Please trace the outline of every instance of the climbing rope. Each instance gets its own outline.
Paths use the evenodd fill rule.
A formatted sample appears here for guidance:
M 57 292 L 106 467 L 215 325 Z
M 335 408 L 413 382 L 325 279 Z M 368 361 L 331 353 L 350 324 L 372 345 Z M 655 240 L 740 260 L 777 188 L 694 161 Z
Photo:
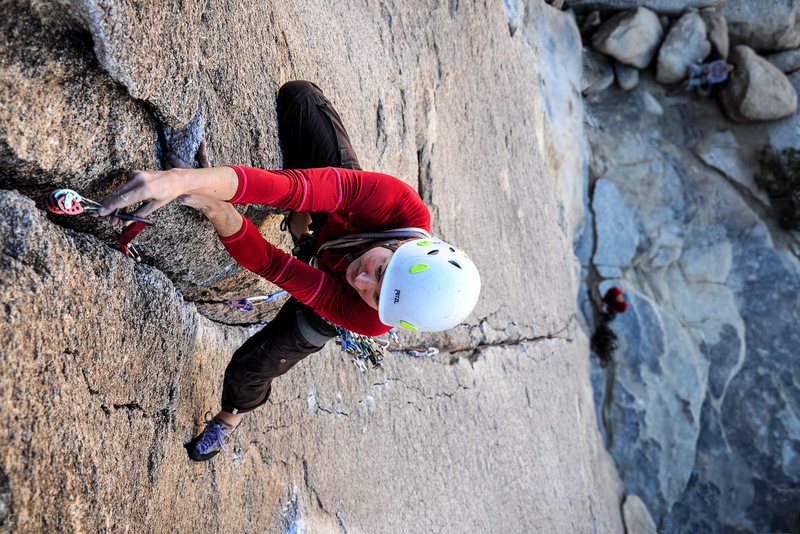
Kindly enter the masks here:
M 52 191 L 45 199 L 45 205 L 50 212 L 62 215 L 76 215 L 86 212 L 99 210 L 103 205 L 85 197 L 73 190 L 64 188 Z M 147 225 L 152 223 L 146 219 L 135 216 L 119 210 L 116 210 L 108 216 L 134 222 L 127 226 L 117 238 L 119 244 L 124 253 L 139 263 L 142 258 L 132 243 L 135 238 Z

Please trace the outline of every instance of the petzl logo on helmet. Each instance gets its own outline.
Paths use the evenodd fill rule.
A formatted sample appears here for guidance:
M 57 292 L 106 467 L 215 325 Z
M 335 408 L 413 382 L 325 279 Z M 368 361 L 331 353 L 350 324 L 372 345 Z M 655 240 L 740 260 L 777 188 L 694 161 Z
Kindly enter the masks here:
M 400 293 L 402 292 L 398 289 L 395 289 L 394 292 L 394 301 L 393 301 L 395 304 L 399 302 L 400 298 Z

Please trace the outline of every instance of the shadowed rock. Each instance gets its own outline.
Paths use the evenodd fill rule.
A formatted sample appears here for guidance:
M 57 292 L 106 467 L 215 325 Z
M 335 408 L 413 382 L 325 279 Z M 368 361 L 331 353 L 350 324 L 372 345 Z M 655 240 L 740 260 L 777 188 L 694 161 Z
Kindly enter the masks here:
M 752 2 L 748 0 L 729 0 L 721 12 L 727 21 L 731 43 L 732 45 L 745 44 L 760 53 L 766 53 L 794 49 L 800 46 L 800 5 L 795 1 L 786 1 Z
M 685 9 L 691 7 L 695 8 L 714 7 L 719 7 L 724 6 L 727 0 L 573 0 L 569 2 L 569 7 L 581 12 L 594 9 L 605 10 L 615 10 L 615 11 L 640 7 L 645 7 L 659 14 L 674 16 L 680 15 Z
M 781 52 L 767 56 L 766 59 L 777 68 L 786 74 L 790 74 L 800 69 L 800 50 L 789 50 L 787 51 Z
M 614 70 L 610 61 L 606 56 L 590 49 L 584 49 L 582 53 L 583 60 L 582 65 L 581 90 L 582 94 L 590 94 L 602 91 L 610 86 L 614 81 Z
M 712 47 L 712 54 L 715 59 L 727 59 L 729 52 L 729 39 L 727 22 L 722 13 L 715 9 L 702 9 L 700 14 L 706 26 L 707 38 Z
M 638 85 L 639 79 L 639 70 L 634 67 L 617 62 L 614 62 L 614 71 L 616 76 L 616 80 L 620 88 L 626 91 L 630 91 Z

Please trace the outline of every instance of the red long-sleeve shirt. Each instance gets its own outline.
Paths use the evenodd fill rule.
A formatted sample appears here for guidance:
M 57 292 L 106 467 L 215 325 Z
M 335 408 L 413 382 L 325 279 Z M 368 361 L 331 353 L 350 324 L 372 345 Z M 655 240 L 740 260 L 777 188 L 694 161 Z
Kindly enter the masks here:
M 430 232 L 430 213 L 415 190 L 396 178 L 384 174 L 336 168 L 270 171 L 238 166 L 231 166 L 237 173 L 240 185 L 230 203 L 258 203 L 301 211 L 329 212 L 327 220 L 317 234 L 314 252 L 326 241 L 352 233 L 380 231 L 414 226 Z M 380 322 L 377 311 L 370 307 L 346 281 L 345 274 L 348 263 L 344 256 L 360 248 L 326 250 L 318 260 L 318 269 L 305 264 L 266 241 L 246 216 L 242 228 L 232 236 L 221 238 L 222 243 L 238 263 L 274 283 L 327 319 L 354 332 L 372 336 L 385 333 L 390 327 Z

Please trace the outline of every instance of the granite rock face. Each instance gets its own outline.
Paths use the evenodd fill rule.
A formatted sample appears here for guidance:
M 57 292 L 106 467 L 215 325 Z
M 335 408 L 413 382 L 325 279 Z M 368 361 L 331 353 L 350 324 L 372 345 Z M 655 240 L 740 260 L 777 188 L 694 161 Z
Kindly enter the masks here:
M 800 50 L 791 50 L 769 55 L 764 59 L 766 59 L 784 73 L 789 74 L 798 70 L 800 70 Z
M 601 25 L 592 37 L 592 45 L 599 51 L 612 57 L 622 63 L 642 69 L 647 67 L 657 52 L 663 35 L 663 29 L 657 15 L 653 11 L 640 7 L 619 13 Z
M 615 73 L 614 68 L 608 57 L 591 49 L 584 49 L 582 53 L 582 67 L 581 90 L 582 94 L 589 94 L 601 92 L 614 83 L 615 77 Z
M 0 127 L 0 266 L 0 327 L 0 419 L 4 430 L 0 445 L 0 523 L 24 530 L 241 531 L 378 532 L 397 524 L 410 531 L 472 532 L 493 530 L 500 516 L 506 528 L 519 531 L 621 532 L 619 482 L 598 435 L 588 374 L 588 342 L 575 322 L 578 270 L 570 245 L 582 218 L 580 173 L 583 157 L 579 35 L 570 16 L 536 2 L 515 10 L 454 2 L 430 7 L 411 3 L 303 2 L 274 5 L 265 2 L 145 3 L 64 1 L 57 4 L 4 0 L 0 5 L 17 26 L 2 21 L 10 46 L 1 55 L 5 121 Z M 274 288 L 233 264 L 198 213 L 176 205 L 161 210 L 139 240 L 146 262 L 136 265 L 116 250 L 111 232 L 101 221 L 52 216 L 41 210 L 41 194 L 59 185 L 98 197 L 120 183 L 130 167 L 158 168 L 158 157 L 170 149 L 189 160 L 201 137 L 207 139 L 212 163 L 281 167 L 274 108 L 277 87 L 291 79 L 311 79 L 321 86 L 342 115 L 364 168 L 392 173 L 416 187 L 432 212 L 435 233 L 466 248 L 485 276 L 481 302 L 464 325 L 443 334 L 404 338 L 406 344 L 453 349 L 431 358 L 388 357 L 383 369 L 360 375 L 333 344 L 276 381 L 269 404 L 244 420 L 227 454 L 205 464 L 190 464 L 181 445 L 199 431 L 205 410 L 217 411 L 223 371 L 232 352 L 256 327 L 246 325 L 270 317 L 274 307 L 243 318 L 219 303 L 225 297 L 261 294 Z M 271 210 L 251 205 L 244 211 L 274 243 L 288 245 Z M 22 146 L 25 139 L 40 138 L 42 147 L 64 135 L 57 157 Z M 59 124 L 46 122 L 27 107 L 59 115 Z M 96 114 L 83 128 L 68 128 L 89 111 Z M 53 79 L 52 87 L 26 92 L 22 89 Z
M 644 7 L 661 15 L 678 16 L 687 8 L 710 8 L 723 6 L 730 0 L 573 0 L 569 2 L 569 7 L 581 12 L 595 10 L 621 10 L 639 7 Z
M 746 44 L 760 53 L 766 53 L 794 49 L 800 47 L 800 4 L 795 0 L 783 0 L 775 2 L 755 3 L 744 0 L 728 0 L 721 11 L 727 21 L 732 45 Z
M 154 151 L 156 140 L 155 122 L 147 110 L 129 98 L 124 89 L 98 68 L 97 61 L 87 47 L 87 38 L 63 22 L 64 14 L 37 4 L 36 9 L 26 2 L 3 0 L 2 7 L 4 15 L 0 21 L 0 32 L 4 37 L 0 47 L 0 152 L 0 168 L 5 174 L 5 182 L 24 189 L 69 187 L 84 191 L 87 196 L 104 194 L 111 182 L 117 181 L 130 166 L 151 167 L 155 164 Z
M 796 525 L 800 496 L 795 489 L 800 481 L 795 452 L 800 446 L 800 424 L 793 415 L 800 385 L 793 370 L 798 366 L 800 340 L 796 327 L 800 312 L 800 251 L 798 237 L 781 230 L 770 214 L 766 197 L 758 194 L 751 179 L 757 168 L 757 151 L 767 139 L 798 139 L 794 116 L 775 123 L 733 124 L 709 100 L 667 96 L 664 88 L 646 76 L 630 94 L 611 87 L 602 98 L 587 101 L 588 137 L 592 151 L 588 179 L 594 184 L 590 222 L 576 248 L 584 264 L 586 293 L 580 306 L 592 319 L 597 310 L 590 301 L 612 284 L 621 285 L 630 295 L 631 307 L 610 325 L 620 338 L 614 363 L 603 371 L 597 366 L 592 372 L 605 440 L 620 469 L 626 492 L 638 494 L 651 512 L 660 532 L 790 532 Z M 604 212 L 613 209 L 626 214 L 625 232 L 603 223 Z M 606 267 L 609 246 L 620 259 L 630 257 L 629 263 Z M 661 101 L 663 115 L 647 113 L 651 97 Z
M 658 52 L 657 61 L 657 73 L 656 78 L 660 83 L 669 84 L 680 82 L 686 77 L 689 65 L 705 59 L 711 51 L 711 45 L 706 36 L 707 30 L 703 18 L 696 12 L 690 11 L 677 20 L 669 30 Z
M 705 24 L 707 32 L 707 37 L 712 47 L 712 53 L 715 58 L 727 59 L 729 52 L 729 33 L 726 19 L 721 12 L 715 9 L 708 8 L 700 11 L 700 14 Z
M 730 61 L 736 66 L 735 74 L 720 94 L 720 105 L 730 119 L 738 122 L 775 120 L 792 115 L 797 109 L 797 93 L 791 83 L 781 71 L 764 58 L 755 53 L 749 46 L 737 45 L 731 55 Z

